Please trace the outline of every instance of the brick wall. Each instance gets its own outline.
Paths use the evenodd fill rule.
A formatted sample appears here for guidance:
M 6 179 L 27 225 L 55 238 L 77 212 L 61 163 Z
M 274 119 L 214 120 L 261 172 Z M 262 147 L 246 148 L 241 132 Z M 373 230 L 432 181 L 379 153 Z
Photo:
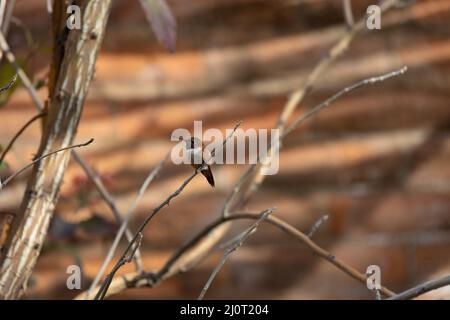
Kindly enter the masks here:
M 356 92 L 339 100 L 290 136 L 281 155 L 281 169 L 278 175 L 268 178 L 260 191 L 247 206 L 247 210 L 258 211 L 276 205 L 277 215 L 306 232 L 323 213 L 331 216 L 315 236 L 317 243 L 364 272 L 369 264 L 381 266 L 383 283 L 397 292 L 450 271 L 450 134 L 450 0 L 422 1 L 382 17 L 382 30 L 365 32 L 356 38 L 348 52 L 331 67 L 299 109 L 300 113 L 357 80 L 408 65 L 407 75 Z M 204 127 L 231 128 L 237 120 L 244 120 L 243 128 L 269 128 L 273 126 L 289 92 L 298 87 L 313 67 L 344 31 L 340 1 L 246 0 L 193 1 L 171 0 L 179 25 L 178 51 L 173 55 L 166 53 L 156 42 L 136 2 L 121 1 L 115 4 L 101 56 L 80 126 L 78 140 L 96 137 L 95 146 L 82 152 L 107 180 L 121 208 L 126 208 L 145 175 L 171 146 L 169 135 L 174 128 L 192 128 L 194 120 L 204 120 Z M 227 263 L 208 293 L 209 298 L 348 298 L 357 299 L 375 297 L 367 289 L 270 226 L 263 226 Z M 34 274 L 28 298 L 68 298 L 76 294 L 65 289 L 65 267 L 74 261 L 73 251 L 81 258 L 87 277 L 94 276 L 114 232 L 111 215 L 92 189 L 82 190 L 90 196 L 87 203 L 80 202 L 80 181 L 84 180 L 82 170 L 72 163 L 66 175 L 57 215 L 61 221 L 77 222 L 96 215 L 103 227 L 94 232 L 79 228 L 50 237 Z M 151 270 L 161 265 L 172 251 L 217 215 L 229 188 L 243 171 L 241 166 L 214 167 L 218 187 L 212 191 L 199 177 L 148 227 L 143 244 L 145 265 Z M 188 274 L 180 275 L 153 289 L 131 290 L 120 296 L 131 298 L 195 298 L 221 255 L 216 253 Z M 18 2 L 16 13 L 40 45 L 26 68 L 38 78 L 46 75 L 49 47 L 49 21 L 42 2 Z M 0 109 L 0 143 L 5 144 L 21 124 L 35 113 L 27 93 L 19 88 L 8 104 Z M 145 195 L 133 225 L 137 226 L 147 212 L 172 191 L 190 173 L 189 169 L 169 165 Z M 35 125 L 23 135 L 7 160 L 12 170 L 28 162 L 39 143 L 39 126 Z M 12 212 L 18 208 L 26 179 L 24 175 L 0 195 L 0 210 Z M 8 39 L 19 57 L 23 57 L 31 50 L 25 46 L 23 32 L 14 26 Z M 360 16 L 370 1 L 354 1 L 355 15 Z M 450 297 L 444 290 L 427 297 Z M 238 231 L 245 224 L 237 224 L 233 230 Z

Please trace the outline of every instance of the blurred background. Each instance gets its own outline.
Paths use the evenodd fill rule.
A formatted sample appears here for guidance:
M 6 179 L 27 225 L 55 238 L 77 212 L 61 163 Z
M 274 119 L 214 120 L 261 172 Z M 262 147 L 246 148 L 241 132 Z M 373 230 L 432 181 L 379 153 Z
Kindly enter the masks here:
M 353 82 L 407 65 L 410 70 L 404 75 L 373 86 L 368 86 L 337 101 L 288 137 L 280 156 L 280 173 L 267 179 L 245 208 L 246 212 L 257 212 L 276 205 L 276 215 L 306 233 L 324 213 L 330 216 L 313 237 L 318 244 L 363 272 L 372 264 L 380 265 L 382 283 L 395 291 L 401 291 L 427 280 L 448 274 L 450 269 L 450 0 L 417 0 L 413 4 L 382 15 L 382 30 L 365 30 L 356 37 L 347 53 L 330 67 L 298 109 L 296 116 Z M 128 208 L 145 177 L 173 146 L 169 135 L 176 128 L 193 129 L 193 120 L 203 120 L 203 128 L 233 128 L 237 121 L 244 120 L 242 128 L 273 128 L 289 93 L 300 86 L 307 75 L 345 31 L 341 0 L 167 0 L 178 22 L 177 51 L 171 55 L 157 41 L 137 1 L 115 1 L 76 141 L 95 138 L 95 143 L 80 151 L 101 176 L 122 211 Z M 374 299 L 374 293 L 269 224 L 263 225 L 227 262 L 207 293 L 207 298 L 231 299 Z M 66 288 L 67 266 L 80 263 L 83 271 L 82 289 L 86 289 L 98 270 L 117 230 L 112 214 L 80 167 L 72 161 L 66 173 L 61 195 L 46 243 L 34 272 L 25 299 L 71 299 L 80 292 Z M 145 232 L 141 249 L 146 270 L 156 270 L 183 243 L 219 215 L 227 194 L 247 166 L 241 165 L 213 166 L 217 186 L 213 190 L 200 175 L 150 223 Z M 39 93 L 44 100 L 47 95 L 46 83 L 51 51 L 51 23 L 43 1 L 17 0 L 8 38 L 12 50 L 35 83 L 43 85 Z M 194 269 L 169 279 L 154 289 L 130 289 L 113 298 L 142 299 L 195 299 L 223 253 L 218 250 Z M 170 195 L 191 172 L 192 168 L 168 163 L 150 186 L 139 205 L 131 226 L 135 231 L 149 211 Z M 0 107 L 0 144 L 4 146 L 24 123 L 36 113 L 28 93 L 20 85 Z M 41 129 L 37 122 L 24 133 L 9 154 L 0 173 L 2 179 L 31 160 L 39 145 Z M 25 173 L 0 194 L 0 211 L 15 212 L 20 205 L 27 177 Z M 371 1 L 352 1 L 355 18 L 362 17 Z M 0 79 L 4 84 L 14 71 L 4 60 L 0 69 Z M 427 294 L 423 298 L 450 297 L 449 287 Z M 244 229 L 250 222 L 239 222 L 233 228 L 234 233 Z M 128 264 L 120 272 L 132 271 L 134 265 Z

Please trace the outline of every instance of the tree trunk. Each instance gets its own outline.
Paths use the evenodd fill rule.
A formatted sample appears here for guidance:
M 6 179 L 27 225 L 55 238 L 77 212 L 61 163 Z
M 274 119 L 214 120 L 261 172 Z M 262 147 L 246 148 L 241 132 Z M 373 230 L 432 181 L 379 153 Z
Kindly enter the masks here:
M 49 84 L 50 100 L 48 117 L 38 153 L 42 155 L 58 148 L 66 147 L 72 144 L 76 133 L 86 95 L 95 70 L 95 62 L 103 36 L 111 5 L 111 0 L 80 0 L 71 2 L 80 6 L 82 26 L 81 30 L 69 30 L 64 26 L 67 18 L 65 1 L 54 1 L 54 7 L 53 30 L 56 35 Z M 70 158 L 70 152 L 63 152 L 47 158 L 35 165 L 28 183 L 26 192 L 19 212 L 14 221 L 5 246 L 5 253 L 1 260 L 0 279 L 0 297 L 4 299 L 14 299 L 20 297 L 26 287 L 26 283 L 33 269 L 40 252 L 58 197 L 65 170 Z

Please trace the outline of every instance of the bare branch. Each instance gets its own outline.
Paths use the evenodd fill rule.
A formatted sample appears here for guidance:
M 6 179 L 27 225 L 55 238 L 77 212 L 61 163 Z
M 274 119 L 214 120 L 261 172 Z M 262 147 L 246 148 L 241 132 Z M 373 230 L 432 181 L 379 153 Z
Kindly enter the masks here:
M 8 34 L 9 29 L 10 25 L 10 22 L 13 16 L 13 11 L 15 4 L 15 0 L 10 0 L 6 1 L 1 1 L 6 3 L 4 7 L 0 8 L 3 10 L 1 10 L 2 16 L 0 26 L 1 26 L 1 30 L 4 34 Z M 0 56 L 1 58 L 1 53 Z
M 181 193 L 184 189 L 193 179 L 201 170 L 199 170 L 203 167 L 199 167 L 180 185 L 174 193 L 173 193 L 167 198 L 157 207 L 149 214 L 140 227 L 138 231 L 132 240 L 128 245 L 121 257 L 112 270 L 108 275 L 102 285 L 100 289 L 95 296 L 95 300 L 102 300 L 107 292 L 109 285 L 116 272 L 127 262 L 127 258 L 128 253 L 132 248 L 134 244 L 138 239 L 140 233 L 142 233 L 146 226 L 161 209 L 170 203 L 170 201 Z
M 407 290 L 403 292 L 396 295 L 390 297 L 388 300 L 405 300 L 412 299 L 421 295 L 427 292 L 450 285 L 450 275 L 445 276 L 439 279 L 429 281 Z
M 82 168 L 91 181 L 93 182 L 100 195 L 106 203 L 112 212 L 116 221 L 117 225 L 122 225 L 123 221 L 122 216 L 112 196 L 107 189 L 101 180 L 99 176 L 77 153 L 73 153 L 72 155 Z M 142 262 L 141 255 L 138 249 L 135 256 L 134 254 L 135 262 L 135 266 L 137 271 L 142 271 Z M 133 236 L 131 230 L 125 228 L 125 234 L 128 241 L 132 241 L 131 240 Z
M 15 142 L 19 137 L 34 121 L 43 117 L 47 115 L 48 114 L 44 112 L 36 115 L 29 120 L 14 136 L 8 144 L 7 146 L 0 157 L 0 163 L 2 163 L 6 156 L 6 155 L 12 147 Z
M 11 79 L 5 86 L 1 87 L 0 88 L 0 93 L 4 92 L 10 89 L 16 81 L 17 79 L 17 74 L 15 74 Z
M 75 150 L 73 150 L 72 155 L 82 168 L 94 184 L 102 197 L 110 208 L 115 218 L 118 225 L 122 225 L 122 218 L 112 197 L 102 182 L 91 168 Z M 20 68 L 14 55 L 10 50 L 8 45 L 3 35 L 0 34 L 0 48 L 7 53 L 7 57 L 10 63 L 14 65 L 25 87 L 29 93 L 37 109 L 42 111 L 44 108 L 44 104 L 38 95 L 37 91 L 24 71 Z M 137 270 L 141 272 L 142 268 L 141 254 L 138 249 L 134 256 Z M 132 239 L 132 234 L 130 230 L 126 229 L 126 235 L 128 240 Z M 8 88 L 13 84 L 11 82 Z M 15 75 L 14 82 L 16 77 Z
M 384 81 L 388 79 L 402 75 L 407 71 L 407 67 L 405 66 L 400 69 L 378 76 L 365 79 L 343 89 L 338 92 L 329 98 L 299 117 L 289 126 L 281 136 L 280 139 L 282 139 L 289 134 L 306 120 L 312 116 L 316 113 L 329 106 L 333 102 L 339 98 L 360 88 L 367 85 L 372 85 Z
M 120 292 L 128 288 L 149 287 L 153 287 L 174 275 L 170 271 L 175 264 L 181 259 L 185 253 L 193 248 L 203 241 L 209 234 L 223 225 L 236 220 L 241 220 L 245 219 L 256 220 L 260 218 L 260 214 L 248 213 L 238 213 L 225 217 L 221 216 L 201 230 L 200 232 L 183 245 L 172 255 L 158 272 L 154 273 L 144 273 L 138 274 L 134 272 L 115 279 L 110 283 L 111 289 L 103 297 L 109 296 Z M 277 217 L 273 216 L 269 216 L 264 221 L 274 226 L 285 233 L 291 236 L 302 244 L 309 248 L 312 252 L 332 264 L 345 273 L 365 285 L 366 285 L 366 275 L 358 271 L 350 265 L 335 256 L 318 245 L 305 234 L 288 223 Z M 390 297 L 396 294 L 387 288 L 383 286 L 379 289 L 384 295 Z M 86 297 L 86 292 L 77 297 L 78 300 Z
M 0 28 L 3 25 L 5 12 L 6 6 L 6 2 L 8 1 L 0 1 Z
M 0 31 L 4 33 L 5 35 L 8 33 L 9 27 L 15 4 L 15 0 L 10 0 L 8 1 L 0 1 Z M 3 51 L 0 47 L 0 61 L 3 57 Z
M 53 149 L 57 149 L 69 146 L 75 137 L 85 100 L 93 75 L 97 58 L 103 37 L 111 6 L 111 0 L 91 0 L 80 2 L 83 16 L 83 28 L 78 32 L 68 32 L 65 38 L 54 41 L 53 52 L 49 84 L 49 106 L 48 121 L 43 134 L 37 154 L 42 155 L 49 153 Z M 5 299 L 11 299 L 18 298 L 25 290 L 27 281 L 32 272 L 42 247 L 59 193 L 62 180 L 71 155 L 63 153 L 60 157 L 56 157 L 50 161 L 46 159 L 35 164 L 33 171 L 28 180 L 27 191 L 24 195 L 20 209 L 9 234 L 1 260 L 0 283 L 0 296 Z M 28 78 L 18 66 L 2 33 L 0 37 L 0 47 L 5 50 L 8 60 L 15 65 L 18 74 L 23 80 Z M 24 83 L 36 104 L 41 110 L 43 106 L 32 85 Z M 58 17 L 65 22 L 66 12 L 66 3 L 57 1 L 59 8 Z M 60 25 L 53 25 L 54 37 L 61 36 Z
M 72 155 L 82 168 L 86 174 L 92 181 L 102 197 L 110 208 L 118 225 L 122 225 L 122 219 L 118 209 L 117 208 L 112 197 L 105 187 L 102 182 L 91 168 L 76 151 L 72 151 Z M 44 105 L 31 81 L 26 74 L 17 63 L 14 54 L 10 51 L 9 46 L 4 38 L 2 40 L 2 36 L 0 33 L 0 47 L 7 53 L 7 57 L 10 63 L 14 65 L 20 77 L 38 110 L 44 110 Z M 141 254 L 138 250 L 135 256 L 135 261 L 137 270 L 142 270 Z M 127 229 L 126 234 L 127 239 L 129 240 L 133 237 L 131 231 Z M 14 79 L 15 82 L 16 75 Z
M 342 96 L 358 89 L 364 86 L 374 84 L 403 74 L 407 71 L 407 67 L 405 66 L 401 68 L 401 69 L 378 76 L 365 79 L 358 82 L 350 86 L 344 88 L 329 98 L 299 117 L 288 127 L 284 131 L 280 136 L 280 142 L 289 134 L 306 120 L 329 105 Z M 230 212 L 233 199 L 242 190 L 243 186 L 250 186 L 249 189 L 252 192 L 256 191 L 255 181 L 257 181 L 259 185 L 263 180 L 258 181 L 255 177 L 261 159 L 258 155 L 257 160 L 257 164 L 251 165 L 244 175 L 240 178 L 229 195 L 222 210 L 222 215 L 226 216 Z M 286 122 L 282 121 L 279 125 L 285 126 Z M 254 180 L 249 183 L 248 180 L 252 178 Z M 268 150 L 271 150 L 273 146 L 269 146 Z
M 227 217 L 241 205 L 245 203 L 253 193 L 257 191 L 259 186 L 263 181 L 265 176 L 261 174 L 260 167 L 260 160 L 258 156 L 257 164 L 251 165 L 247 171 L 238 180 L 228 196 L 222 209 L 222 216 Z M 206 255 L 223 236 L 231 226 L 231 223 L 224 224 L 218 229 L 211 233 L 200 243 L 195 247 L 190 248 L 181 254 L 184 255 L 183 259 L 177 259 L 176 264 L 170 265 L 171 270 L 165 270 L 168 274 L 172 275 L 190 268 L 198 260 Z M 316 112 L 323 108 L 336 99 L 344 94 L 350 89 L 350 91 L 367 84 L 371 84 L 403 73 L 407 70 L 404 68 L 381 76 L 367 79 L 352 86 L 346 88 L 331 98 L 315 107 L 305 116 L 300 117 L 287 129 L 291 131 L 299 125 L 307 118 L 311 116 Z M 287 120 L 287 114 L 285 111 L 292 107 L 288 101 L 281 115 L 277 126 L 283 131 Z M 280 140 L 286 136 L 286 132 L 281 135 Z M 388 1 L 384 2 L 391 5 L 395 2 Z M 240 196 L 239 201 L 236 201 L 237 196 Z M 269 153 L 272 147 L 269 145 Z M 281 148 L 281 140 L 279 147 Z M 340 46 L 335 49 L 338 50 Z
M 9 63 L 11 63 L 15 68 L 17 73 L 30 95 L 34 103 L 39 110 L 39 111 L 43 111 L 44 105 L 38 95 L 37 92 L 32 83 L 26 74 L 17 62 L 16 58 L 13 53 L 12 53 L 4 35 L 1 31 L 0 34 L 0 48 L 5 55 Z
M 99 300 L 103 299 L 113 278 L 115 274 L 126 262 L 126 257 L 128 253 L 132 247 L 139 237 L 139 233 L 143 232 L 146 226 L 160 210 L 170 203 L 170 201 L 181 193 L 184 189 L 193 179 L 197 174 L 204 170 L 207 165 L 206 163 L 199 167 L 179 186 L 177 190 L 164 200 L 160 205 L 153 209 L 141 225 L 139 229 L 127 247 L 119 260 L 116 264 L 113 269 L 108 275 L 96 295 L 94 300 Z M 222 147 L 223 148 L 227 142 L 234 134 L 238 127 L 241 125 L 242 121 L 239 121 L 236 125 L 230 135 L 224 140 Z M 215 154 L 212 153 L 212 158 Z
M 148 175 L 144 181 L 131 205 L 125 215 L 122 223 L 119 230 L 116 235 L 110 248 L 101 266 L 89 288 L 86 298 L 90 297 L 91 294 L 96 286 L 97 286 L 107 267 L 113 257 L 116 250 L 120 241 L 137 206 L 144 193 L 150 184 L 161 170 L 164 164 L 170 156 L 170 151 L 165 157 Z
M 137 238 L 136 242 L 135 240 L 134 248 L 132 248 L 129 254 L 125 259 L 126 262 L 129 263 L 133 260 L 133 258 L 141 244 L 143 236 L 142 232 L 139 232 Z
M 376 300 L 382 300 L 381 294 L 379 289 L 375 288 L 375 296 Z
M 51 14 L 52 14 L 53 8 L 53 0 L 46 0 L 46 8 L 48 13 Z
M 408 69 L 404 67 L 401 69 L 393 72 L 387 73 L 377 77 L 372 77 L 361 81 L 342 90 L 314 108 L 304 116 L 300 117 L 290 126 L 286 130 L 280 139 L 282 139 L 305 120 L 344 94 L 352 91 L 369 84 L 373 84 L 404 73 Z M 310 248 L 317 251 L 324 258 L 328 260 L 356 279 L 364 283 L 367 280 L 365 276 L 349 266 L 338 260 L 332 255 L 320 248 L 320 249 L 312 242 L 308 236 L 304 235 L 308 239 L 304 239 L 307 245 L 310 245 Z M 225 224 L 231 217 L 229 213 L 229 206 L 232 200 L 233 195 L 239 192 L 240 188 L 246 183 L 246 179 L 250 178 L 258 166 L 252 166 L 237 183 L 230 196 L 226 201 L 222 215 L 223 221 L 221 221 L 220 226 L 223 227 L 219 236 L 223 234 L 231 224 Z M 157 275 L 157 279 L 162 279 L 176 263 L 179 263 L 181 256 L 188 253 L 189 250 L 193 250 L 194 245 L 198 243 L 196 241 L 192 246 L 182 247 L 175 255 L 174 260 L 168 262 L 168 263 Z M 190 263 L 204 256 L 205 252 L 211 248 L 213 244 L 220 237 L 215 237 L 205 247 L 203 245 L 200 253 L 193 254 Z M 393 295 L 393 292 L 387 289 L 383 289 L 382 292 L 388 296 Z M 210 234 L 212 230 L 208 230 L 205 236 L 202 240 L 208 241 L 206 236 Z M 186 266 L 182 268 L 178 270 L 185 270 Z
M 16 171 L 12 174 L 2 183 L 0 183 L 0 190 L 6 187 L 6 186 L 10 181 L 23 172 L 35 164 L 44 159 L 52 155 L 71 149 L 78 148 L 86 146 L 90 144 L 95 140 L 91 138 L 91 139 L 84 143 L 74 145 L 67 147 L 61 148 L 43 155 L 35 159 L 30 163 L 22 168 Z
M 265 221 L 277 227 L 288 234 L 292 236 L 306 246 L 316 254 L 334 265 L 345 273 L 364 284 L 366 284 L 366 276 L 332 254 L 319 246 L 306 235 L 289 224 L 274 216 L 269 216 Z M 204 231 L 203 230 L 202 235 L 206 235 L 213 229 L 219 225 L 228 221 L 239 219 L 257 219 L 259 215 L 244 213 L 240 214 L 235 214 L 217 221 L 214 226 L 211 223 L 210 227 L 213 226 L 208 232 Z M 390 290 L 382 286 L 381 292 L 387 296 L 391 296 L 395 294 Z M 179 257 L 183 252 L 178 252 Z M 158 272 L 157 277 L 161 276 Z M 169 263 L 174 263 L 169 260 Z M 196 239 L 198 242 L 200 239 Z
M 328 51 L 324 57 L 315 66 L 299 89 L 291 93 L 283 109 L 277 122 L 277 127 L 283 132 L 286 124 L 291 116 L 302 101 L 307 93 L 310 92 L 316 82 L 328 67 L 346 51 L 354 38 L 360 31 L 364 30 L 366 17 L 363 17 L 336 42 Z M 265 176 L 261 174 L 260 164 L 258 163 L 250 166 L 246 173 L 238 180 L 228 197 L 222 211 L 222 215 L 226 215 L 232 210 L 232 206 L 237 207 L 241 204 L 245 203 L 250 196 L 257 190 L 264 180 Z M 393 8 L 400 0 L 385 0 L 380 3 L 381 13 L 385 12 Z M 239 203 L 234 203 L 239 194 L 242 194 Z
M 248 237 L 255 232 L 260 223 L 268 217 L 275 209 L 271 208 L 266 210 L 261 213 L 259 219 L 251 226 L 238 235 L 226 250 L 220 262 L 212 272 L 206 283 L 203 288 L 197 300 L 202 300 L 213 281 L 224 265 L 229 256 L 240 247 L 241 247 Z
M 354 24 L 354 19 L 351 4 L 351 0 L 343 0 L 343 7 L 344 17 L 348 28 L 350 29 L 352 28 Z
M 328 220 L 329 216 L 330 215 L 326 214 L 322 216 L 321 216 L 315 223 L 308 234 L 308 237 L 311 238 L 312 238 L 317 231 L 324 222 Z

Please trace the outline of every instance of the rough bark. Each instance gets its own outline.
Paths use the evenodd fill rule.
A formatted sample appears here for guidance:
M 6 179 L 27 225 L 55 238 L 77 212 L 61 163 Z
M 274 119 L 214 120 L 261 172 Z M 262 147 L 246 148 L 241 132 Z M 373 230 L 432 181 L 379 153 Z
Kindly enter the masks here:
M 80 6 L 82 15 L 82 30 L 61 28 L 62 24 L 55 25 L 55 21 L 62 21 L 66 19 L 65 1 L 55 1 L 54 15 L 61 15 L 53 18 L 55 38 L 55 45 L 50 78 L 50 101 L 48 105 L 49 110 L 45 128 L 39 149 L 38 155 L 44 154 L 56 149 L 71 145 L 75 136 L 82 111 L 85 98 L 95 70 L 95 62 L 103 36 L 111 5 L 111 0 L 81 0 L 72 2 Z M 26 283 L 33 269 L 43 244 L 59 193 L 60 186 L 70 157 L 70 152 L 64 152 L 48 158 L 36 164 L 29 179 L 26 192 L 20 209 L 14 221 L 5 246 L 5 253 L 2 257 L 0 273 L 0 299 L 14 299 L 20 297 L 26 287 Z

